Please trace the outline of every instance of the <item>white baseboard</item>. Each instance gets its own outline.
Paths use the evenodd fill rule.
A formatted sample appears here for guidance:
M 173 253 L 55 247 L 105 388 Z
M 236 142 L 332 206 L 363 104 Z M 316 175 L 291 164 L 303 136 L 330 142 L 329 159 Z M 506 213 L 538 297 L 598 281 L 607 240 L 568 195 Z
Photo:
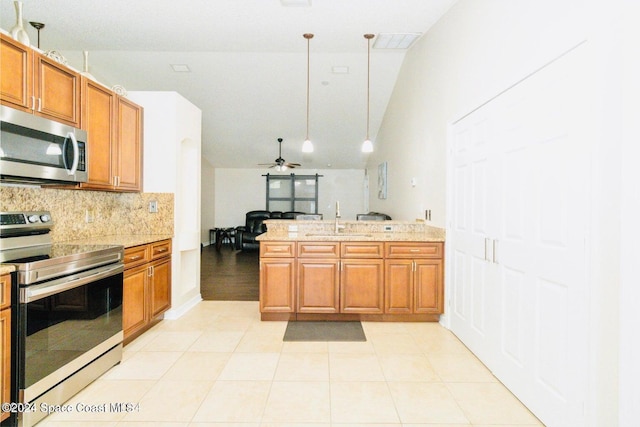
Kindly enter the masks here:
M 198 304 L 202 299 L 200 292 L 197 295 L 180 306 L 175 308 L 171 308 L 171 309 L 164 313 L 164 319 L 169 320 L 174 320 L 179 318 L 185 314 Z

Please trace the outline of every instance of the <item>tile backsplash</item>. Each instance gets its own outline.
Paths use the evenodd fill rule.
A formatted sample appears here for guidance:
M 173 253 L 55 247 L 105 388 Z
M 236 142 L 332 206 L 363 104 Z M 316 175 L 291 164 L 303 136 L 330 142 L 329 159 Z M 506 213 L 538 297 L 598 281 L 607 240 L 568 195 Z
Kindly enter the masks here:
M 5 212 L 9 211 L 32 210 L 50 210 L 54 223 L 51 235 L 54 242 L 110 235 L 161 234 L 174 235 L 174 193 L 116 193 L 96 191 L 50 189 L 46 188 L 10 186 L 0 186 L 0 211 Z M 149 201 L 158 201 L 158 213 L 149 213 Z M 91 210 L 93 222 L 86 222 L 86 210 Z

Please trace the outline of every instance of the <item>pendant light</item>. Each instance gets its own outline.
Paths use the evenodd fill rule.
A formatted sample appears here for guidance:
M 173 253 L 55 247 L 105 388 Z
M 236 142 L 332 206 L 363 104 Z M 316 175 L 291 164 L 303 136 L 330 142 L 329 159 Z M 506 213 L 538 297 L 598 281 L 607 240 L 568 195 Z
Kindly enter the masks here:
M 306 104 L 306 138 L 303 144 L 302 148 L 302 152 L 306 153 L 310 153 L 314 151 L 313 145 L 309 138 L 309 104 L 310 82 L 310 39 L 314 37 L 314 34 L 306 33 L 302 35 L 307 41 L 307 69 Z
M 361 151 L 365 153 L 369 153 L 373 152 L 373 146 L 371 141 L 369 137 L 370 105 L 370 42 L 373 37 L 374 39 L 374 34 L 365 34 L 364 36 L 367 41 L 367 114 L 366 138 L 362 145 Z

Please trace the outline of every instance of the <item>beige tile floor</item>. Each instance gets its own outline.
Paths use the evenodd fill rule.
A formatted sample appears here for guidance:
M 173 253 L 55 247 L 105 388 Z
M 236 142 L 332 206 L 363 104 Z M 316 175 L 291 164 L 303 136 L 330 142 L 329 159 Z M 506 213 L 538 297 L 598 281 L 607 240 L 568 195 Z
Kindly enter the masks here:
M 38 427 L 202 427 L 227 426 L 246 427 L 405 426 L 538 426 L 542 425 L 487 369 L 454 335 L 436 323 L 386 323 L 362 322 L 368 341 L 353 343 L 327 342 L 303 343 L 281 342 L 287 322 L 260 322 L 257 302 L 232 302 L 204 301 L 178 320 L 165 320 L 126 347 L 123 361 L 69 401 L 74 409 L 82 405 L 100 405 L 121 402 L 134 404 L 132 412 L 84 412 L 56 413 L 41 422 Z

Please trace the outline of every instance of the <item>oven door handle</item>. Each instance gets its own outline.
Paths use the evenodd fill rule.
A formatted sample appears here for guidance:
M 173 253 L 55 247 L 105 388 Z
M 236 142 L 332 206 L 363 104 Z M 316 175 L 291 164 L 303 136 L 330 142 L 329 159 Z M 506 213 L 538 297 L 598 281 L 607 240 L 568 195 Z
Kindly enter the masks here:
M 56 294 L 85 285 L 92 282 L 115 275 L 124 271 L 124 263 L 117 263 L 65 277 L 38 285 L 34 285 L 20 289 L 20 303 L 28 303 Z

